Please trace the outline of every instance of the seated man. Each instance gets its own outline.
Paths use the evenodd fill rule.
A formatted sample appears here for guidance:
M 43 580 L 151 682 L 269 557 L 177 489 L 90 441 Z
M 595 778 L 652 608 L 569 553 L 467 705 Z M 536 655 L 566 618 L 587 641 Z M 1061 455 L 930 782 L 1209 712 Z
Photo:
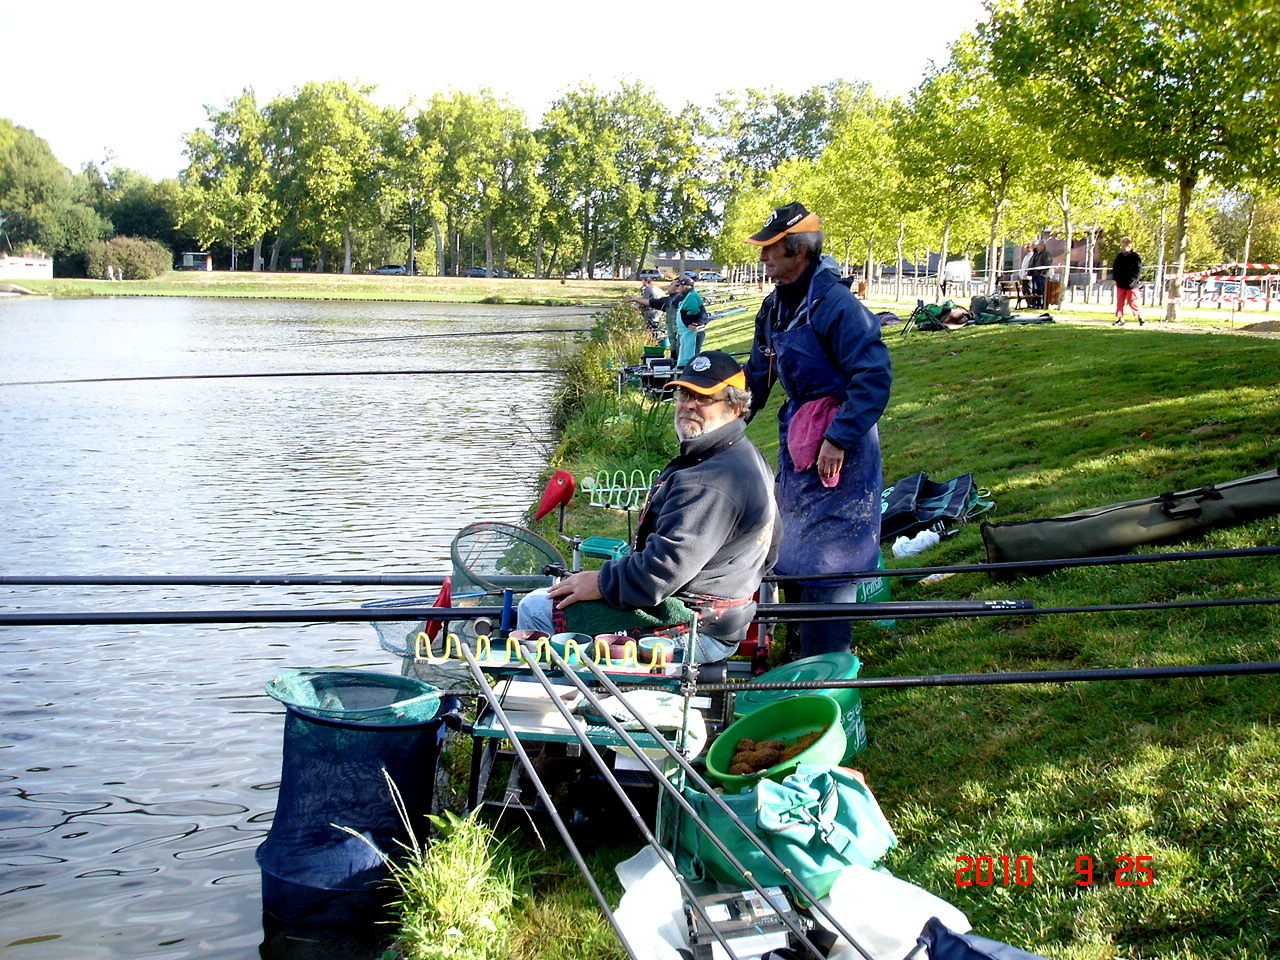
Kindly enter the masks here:
M 601 601 L 619 611 L 654 607 L 674 596 L 699 614 L 698 642 L 689 659 L 705 663 L 719 661 L 734 653 L 756 611 L 753 595 L 774 559 L 780 528 L 772 491 L 772 476 L 761 454 L 745 437 L 744 415 L 752 403 L 741 366 L 727 353 L 712 350 L 694 356 L 674 386 L 674 428 L 680 443 L 679 455 L 661 471 L 640 515 L 633 553 L 604 563 L 598 571 L 581 571 L 522 600 L 518 613 L 518 627 L 555 633 L 554 614 L 582 601 Z

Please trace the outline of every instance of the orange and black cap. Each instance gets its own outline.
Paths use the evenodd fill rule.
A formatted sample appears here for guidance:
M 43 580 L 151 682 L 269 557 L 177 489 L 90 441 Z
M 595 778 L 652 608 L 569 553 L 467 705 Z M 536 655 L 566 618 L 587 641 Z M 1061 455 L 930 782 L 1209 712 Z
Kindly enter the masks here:
M 741 366 L 730 354 L 717 350 L 711 350 L 698 354 L 686 365 L 678 378 L 668 383 L 673 387 L 679 386 L 703 395 L 709 396 L 728 386 L 745 389 L 746 383 L 745 374 Z
M 799 202 L 793 202 L 775 210 L 770 214 L 761 230 L 746 239 L 747 243 L 763 246 L 772 244 L 785 234 L 813 232 L 821 229 L 821 222 L 817 215 L 810 212 Z

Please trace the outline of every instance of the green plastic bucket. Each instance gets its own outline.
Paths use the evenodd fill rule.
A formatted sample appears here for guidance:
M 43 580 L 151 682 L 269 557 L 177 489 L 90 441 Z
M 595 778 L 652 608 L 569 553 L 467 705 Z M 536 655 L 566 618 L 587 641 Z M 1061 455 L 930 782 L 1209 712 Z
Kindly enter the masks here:
M 741 692 L 735 693 L 734 715 L 738 718 L 747 716 L 766 706 L 801 693 L 821 692 L 840 704 L 842 725 L 846 735 L 847 751 L 842 760 L 847 760 L 866 747 L 867 743 L 859 689 L 851 688 L 788 690 L 751 690 L 752 683 L 773 682 L 820 682 L 834 680 L 849 680 L 857 677 L 861 666 L 860 660 L 850 653 L 834 652 L 798 660 L 765 673 L 742 685 Z
M 720 783 L 728 793 L 736 793 L 766 778 L 780 781 L 802 763 L 835 765 L 840 763 L 847 750 L 845 731 L 841 723 L 841 707 L 836 701 L 822 693 L 793 696 L 768 704 L 729 725 L 712 743 L 707 753 L 706 768 L 708 776 Z M 823 735 L 814 743 L 790 759 L 749 775 L 730 774 L 729 769 L 739 741 L 744 738 L 760 741 L 777 740 L 789 743 L 818 730 Z

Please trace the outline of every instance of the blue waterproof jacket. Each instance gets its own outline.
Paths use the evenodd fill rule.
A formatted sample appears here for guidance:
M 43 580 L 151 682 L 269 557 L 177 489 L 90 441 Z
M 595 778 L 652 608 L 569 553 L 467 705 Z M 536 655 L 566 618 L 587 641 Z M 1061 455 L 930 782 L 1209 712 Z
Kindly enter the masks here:
M 888 402 L 892 377 L 888 351 L 880 336 L 880 321 L 850 293 L 833 272 L 813 266 L 795 283 L 808 285 L 803 297 L 792 307 L 776 289 L 763 303 L 757 316 L 753 348 L 746 367 L 747 384 L 753 394 L 752 414 L 764 407 L 775 383 L 780 383 L 788 398 L 778 411 L 780 441 L 775 489 L 784 528 L 776 572 L 788 575 L 848 572 L 875 568 L 878 558 L 881 473 L 877 423 Z M 837 398 L 841 405 L 823 436 L 846 451 L 838 486 L 823 488 L 815 466 L 796 473 L 787 446 L 788 425 L 802 404 L 825 397 Z

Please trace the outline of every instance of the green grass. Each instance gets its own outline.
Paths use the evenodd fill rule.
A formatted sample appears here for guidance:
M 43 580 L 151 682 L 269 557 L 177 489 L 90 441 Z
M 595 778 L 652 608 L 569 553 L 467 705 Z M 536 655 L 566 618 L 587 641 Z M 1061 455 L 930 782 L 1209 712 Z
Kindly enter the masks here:
M 888 865 L 896 875 L 950 901 L 966 913 L 978 932 L 1056 960 L 1274 958 L 1280 951 L 1280 752 L 1273 676 L 871 690 L 862 692 L 869 747 L 857 760 L 901 840 Z M 1280 341 L 1253 337 L 1188 334 L 1189 327 L 1112 328 L 1077 324 L 968 328 L 953 333 L 888 334 L 895 375 L 891 404 L 879 424 L 886 482 L 922 469 L 939 480 L 970 471 L 996 504 L 988 520 L 1032 519 L 1239 477 L 1277 466 Z M 1242 607 L 898 621 L 894 630 L 856 624 L 853 647 L 869 677 L 1280 660 L 1275 607 Z M 894 580 L 895 600 L 1027 598 L 1038 608 L 1186 600 L 1280 597 L 1280 566 L 1268 558 L 1065 569 L 1037 578 L 997 582 L 979 574 L 960 574 L 927 585 Z M 564 959 L 620 956 L 592 898 L 553 852 L 530 852 L 554 883 L 512 917 L 508 957 Z M 649 436 L 671 406 L 595 398 L 581 407 L 586 422 L 554 464 L 584 476 L 611 455 L 609 416 L 643 420 L 621 434 Z M 957 886 L 957 857 L 1030 858 L 1032 882 L 979 886 Z M 1196 549 L 1280 545 L 1280 517 L 1211 532 L 1186 546 Z M 925 555 L 888 563 L 892 567 L 975 563 L 983 558 L 980 529 L 972 524 Z M 622 536 L 625 519 L 575 502 L 566 527 L 572 532 Z M 750 313 L 714 323 L 708 345 L 739 352 L 750 344 Z M 1154 874 L 1150 885 L 1116 885 L 1117 858 L 1143 856 Z M 775 398 L 748 431 L 770 458 L 776 453 Z M 634 849 L 601 852 L 594 873 L 612 884 L 612 863 Z M 628 446 L 628 455 L 661 466 L 675 445 L 662 452 Z M 1080 886 L 1082 857 L 1093 864 L 1094 883 Z
M 979 932 L 1057 960 L 1271 958 L 1280 954 L 1280 742 L 1274 677 L 864 690 L 869 749 L 858 760 L 902 841 L 889 864 L 895 873 L 964 909 Z M 879 424 L 886 482 L 921 469 L 940 479 L 971 471 L 997 504 L 990 520 L 1040 517 L 1243 476 L 1277 466 L 1280 342 L 1271 339 L 1187 334 L 1185 329 L 1154 324 L 1144 329 L 1061 324 L 971 328 L 949 333 L 888 334 L 895 376 L 891 405 Z M 1280 660 L 1275 607 L 1251 607 L 898 622 L 893 631 L 858 624 L 854 643 L 865 677 Z M 1280 596 L 1280 568 L 1267 558 L 1070 569 L 1038 578 L 999 583 L 973 573 L 917 586 L 894 580 L 896 599 L 1029 599 L 1039 607 Z M 957 856 L 1031 857 L 1032 884 L 956 887 Z M 1280 518 L 1212 532 L 1189 545 L 1195 549 L 1280 544 Z M 976 563 L 983 557 L 980 530 L 973 524 L 927 554 L 889 566 Z M 712 325 L 710 345 L 745 351 L 751 324 L 750 315 Z M 1150 856 L 1154 884 L 1115 886 L 1116 857 Z M 775 399 L 749 432 L 768 457 L 776 454 Z M 1091 857 L 1097 880 L 1078 887 L 1077 860 Z
M 1280 753 L 1274 728 L 1275 686 L 1271 677 L 873 691 L 863 693 L 870 748 L 859 761 L 903 840 L 890 865 L 896 874 L 956 903 L 980 931 L 1060 960 L 1106 957 L 1274 957 L 1280 947 L 1275 866 L 1280 852 Z M 1279 344 L 1270 340 L 1072 327 L 1013 327 L 915 335 L 893 344 L 895 395 L 880 427 L 887 481 L 919 469 L 941 479 L 970 470 L 998 504 L 991 519 L 1029 519 L 1238 477 L 1276 466 Z M 899 621 L 893 633 L 860 628 L 855 648 L 869 676 L 1212 663 L 1277 659 L 1276 608 L 1267 606 L 924 622 Z M 998 584 L 972 573 L 913 587 L 894 583 L 897 599 L 1026 598 L 1043 607 L 1280 595 L 1280 573 L 1272 560 L 1241 560 L 1065 570 L 1040 578 Z M 957 855 L 1033 857 L 1037 880 L 1030 886 L 955 887 Z M 1082 856 L 1113 872 L 1117 856 L 1151 855 L 1156 879 L 1150 887 L 1076 886 L 1075 860 Z M 1280 544 L 1280 524 L 1272 518 L 1199 537 L 1195 549 Z M 983 556 L 980 531 L 971 525 L 929 554 L 889 566 L 977 562 Z

